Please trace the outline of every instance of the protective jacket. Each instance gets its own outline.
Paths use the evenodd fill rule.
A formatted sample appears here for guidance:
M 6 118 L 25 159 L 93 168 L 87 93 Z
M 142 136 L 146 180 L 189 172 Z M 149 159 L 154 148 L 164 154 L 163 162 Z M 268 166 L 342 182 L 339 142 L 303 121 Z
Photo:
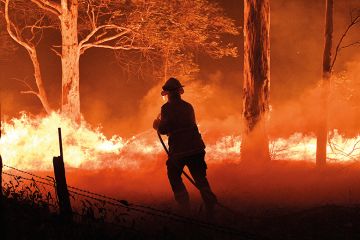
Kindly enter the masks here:
M 191 104 L 183 100 L 179 96 L 172 99 L 161 107 L 161 119 L 158 128 L 159 133 L 168 135 L 169 150 L 170 158 L 176 159 L 186 157 L 203 152 L 205 148 L 205 145 L 199 132 L 196 122 L 194 110 Z

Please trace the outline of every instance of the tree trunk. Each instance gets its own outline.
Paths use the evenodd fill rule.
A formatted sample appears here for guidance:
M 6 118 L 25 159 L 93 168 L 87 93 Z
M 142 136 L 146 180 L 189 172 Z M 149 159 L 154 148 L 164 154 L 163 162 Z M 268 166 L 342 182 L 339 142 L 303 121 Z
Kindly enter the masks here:
M 333 25 L 333 8 L 334 0 L 326 0 L 326 5 L 325 28 L 325 43 L 323 55 L 323 69 L 322 78 L 320 86 L 320 106 L 318 126 L 317 133 L 317 140 L 316 163 L 319 166 L 324 166 L 326 163 L 326 152 L 328 132 L 327 116 L 328 114 L 328 102 L 330 86 L 331 72 L 331 62 L 332 56 L 331 49 L 332 51 Z
M 39 99 L 46 112 L 50 113 L 51 111 L 46 92 L 44 87 L 41 73 L 41 69 L 36 50 L 35 46 L 31 42 L 27 42 L 22 39 L 19 29 L 17 29 L 15 24 L 10 20 L 9 13 L 9 8 L 10 0 L 6 0 L 5 3 L 4 15 L 6 23 L 6 29 L 9 35 L 13 40 L 26 49 L 29 55 L 33 65 L 34 69 L 34 76 L 38 91 L 34 91 L 30 86 L 28 91 L 24 91 L 24 93 L 28 93 L 36 95 Z M 11 29 L 14 28 L 15 30 Z
M 35 48 L 31 51 L 28 51 L 28 52 L 34 68 L 34 76 L 38 90 L 38 91 L 37 95 L 42 104 L 43 107 L 48 114 L 52 111 L 51 107 L 50 107 L 45 89 L 43 84 L 40 65 Z
M 77 27 L 78 13 L 78 4 L 76 0 L 69 1 L 66 0 L 62 0 L 62 9 L 63 11 L 60 17 L 61 24 L 62 46 L 62 54 L 61 58 L 62 66 L 62 111 L 65 116 L 70 117 L 73 121 L 79 122 L 81 117 L 80 110 L 80 97 L 79 82 L 80 78 L 79 73 L 79 64 L 80 54 L 78 40 L 78 31 Z M 69 2 L 69 6 L 68 7 L 67 2 Z
M 270 79 L 270 41 L 269 37 L 270 23 L 270 13 L 269 0 L 244 0 L 244 75 L 243 98 L 243 107 L 244 129 L 242 136 L 241 151 L 241 157 L 242 161 L 255 163 L 257 162 L 262 163 L 270 161 L 268 142 L 265 123 L 269 107 Z

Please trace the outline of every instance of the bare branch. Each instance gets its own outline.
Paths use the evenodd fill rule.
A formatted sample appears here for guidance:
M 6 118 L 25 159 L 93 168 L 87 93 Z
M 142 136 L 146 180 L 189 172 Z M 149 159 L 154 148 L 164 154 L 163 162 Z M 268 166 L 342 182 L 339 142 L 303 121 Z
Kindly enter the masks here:
M 347 152 L 343 149 L 337 144 L 330 139 L 329 138 L 328 143 L 329 145 L 333 154 L 338 155 L 345 157 L 346 157 L 353 160 L 356 159 L 359 154 L 356 154 L 354 153 L 360 150 L 360 148 L 356 146 L 360 144 L 360 140 L 356 141 L 352 147 L 352 149 L 348 152 Z
M 25 94 L 30 94 L 34 95 L 40 99 L 41 102 L 41 97 L 39 93 L 37 92 L 24 80 L 16 78 L 12 78 L 15 80 L 19 82 L 27 88 L 28 88 L 28 90 L 24 90 L 20 91 L 20 93 Z
M 142 47 L 130 45 L 115 46 L 103 44 L 95 44 L 89 43 L 84 45 L 83 46 L 82 53 L 86 50 L 90 48 L 102 48 L 116 50 L 147 50 L 154 49 L 151 47 Z
M 83 52 L 87 49 L 93 47 L 97 46 L 95 45 L 100 45 L 106 42 L 112 41 L 119 38 L 124 35 L 131 32 L 131 30 L 127 28 L 121 27 L 117 25 L 113 24 L 105 24 L 107 25 L 102 25 L 97 27 L 90 32 L 81 42 L 80 40 L 79 47 L 82 52 Z M 107 30 L 122 31 L 120 32 L 115 34 L 107 37 L 102 38 L 102 37 L 107 35 L 107 31 L 99 35 L 100 39 L 97 40 L 93 42 L 89 42 L 97 33 L 102 30 Z
M 352 15 L 352 10 L 351 12 L 351 20 L 349 24 L 340 38 L 340 39 L 336 47 L 334 58 L 332 62 L 330 70 L 332 70 L 336 61 L 338 55 L 341 50 L 342 49 L 358 44 L 360 41 L 347 45 L 343 47 L 341 47 L 341 45 L 344 39 L 352 27 L 359 23 L 360 23 L 360 13 L 358 13 L 358 15 L 354 17 Z
M 41 30 L 46 29 L 58 29 L 57 26 L 53 25 L 43 26 L 39 26 L 34 25 L 30 26 L 25 26 L 24 29 L 31 29 L 31 30 L 33 33 L 35 29 Z
M 90 8 L 90 3 L 88 3 L 86 12 L 89 19 L 91 25 L 94 30 L 96 27 L 96 23 L 94 9 L 92 8 Z
M 6 28 L 8 33 L 12 39 L 27 50 L 30 58 L 32 62 L 34 69 L 34 74 L 36 85 L 39 91 L 34 91 L 29 84 L 24 81 L 19 81 L 31 90 L 26 91 L 22 91 L 22 93 L 33 94 L 37 96 L 42 104 L 46 112 L 49 113 L 51 109 L 47 99 L 46 93 L 44 89 L 42 80 L 41 75 L 40 67 L 35 46 L 30 40 L 34 40 L 35 36 L 34 28 L 29 28 L 32 34 L 32 38 L 29 40 L 23 40 L 21 33 L 18 28 L 11 20 L 9 16 L 9 5 L 11 0 L 5 0 L 5 12 L 4 12 L 6 24 Z M 35 26 L 43 20 L 41 19 L 35 23 Z
M 37 92 L 33 91 L 22 91 L 19 93 L 26 94 L 32 94 L 36 96 L 41 100 L 40 96 Z
M 122 36 L 130 32 L 130 30 L 126 30 L 126 31 L 113 35 L 114 36 L 105 37 L 92 43 L 93 44 L 97 45 L 100 44 L 114 40 L 121 37 Z M 103 34 L 105 35 L 108 33 Z
M 32 52 L 34 51 L 34 47 L 30 44 L 24 41 L 21 36 L 18 30 L 14 24 L 12 22 L 9 16 L 9 6 L 10 0 L 6 0 L 5 3 L 5 15 L 6 25 L 7 31 L 12 39 L 19 44 L 24 47 L 27 51 Z
M 354 42 L 347 45 L 342 46 L 341 49 L 347 48 L 355 45 L 360 45 L 360 40 L 355 42 Z
M 62 12 L 60 5 L 56 4 L 58 3 L 51 2 L 47 0 L 32 0 L 30 1 L 34 3 L 42 9 L 52 13 L 56 15 L 56 16 L 60 16 Z
M 52 47 L 49 48 L 55 53 L 55 54 L 61 58 L 62 57 L 61 53 L 57 50 L 55 48 L 56 46 Z
M 34 91 L 32 87 L 24 80 L 16 78 L 11 78 L 19 82 L 26 87 L 31 91 Z

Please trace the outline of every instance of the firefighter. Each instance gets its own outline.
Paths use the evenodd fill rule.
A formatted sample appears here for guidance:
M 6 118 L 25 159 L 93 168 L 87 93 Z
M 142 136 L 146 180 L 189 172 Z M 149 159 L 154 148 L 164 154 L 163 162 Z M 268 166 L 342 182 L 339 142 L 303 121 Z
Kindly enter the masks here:
M 171 78 L 163 85 L 161 95 L 166 96 L 168 101 L 161 108 L 161 113 L 158 118 L 153 121 L 153 128 L 163 135 L 168 135 L 169 157 L 166 163 L 167 167 L 167 173 L 170 184 L 173 191 L 175 199 L 184 210 L 190 210 L 189 195 L 183 182 L 181 176 L 184 167 L 187 166 L 201 194 L 207 213 L 212 214 L 217 201 L 216 197 L 212 191 L 206 176 L 206 172 L 207 166 L 205 160 L 205 145 L 200 134 L 196 123 L 194 110 L 191 104 L 183 100 L 180 95 L 184 93 L 183 85 L 176 78 Z

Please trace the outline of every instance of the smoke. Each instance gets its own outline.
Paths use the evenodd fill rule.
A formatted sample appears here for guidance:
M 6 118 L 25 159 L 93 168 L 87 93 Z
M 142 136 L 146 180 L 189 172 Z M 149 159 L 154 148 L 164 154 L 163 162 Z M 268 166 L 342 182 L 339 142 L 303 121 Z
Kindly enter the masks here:
M 84 148 L 78 147 L 72 150 L 85 155 L 77 156 L 66 153 L 69 184 L 131 200 L 172 199 L 171 190 L 167 184 L 165 163 L 166 157 L 157 141 L 156 133 L 152 129 L 152 121 L 159 114 L 161 105 L 165 103 L 160 94 L 162 84 L 148 76 L 128 77 L 109 54 L 98 51 L 89 51 L 83 58 L 81 64 L 81 105 L 85 120 L 91 124 L 82 130 L 87 133 L 87 137 L 78 132 L 65 134 L 70 147 L 78 139 L 86 143 L 96 140 L 111 148 L 116 154 L 100 151 L 94 152 L 92 144 Z M 242 58 L 214 60 L 199 56 L 200 74 L 196 80 L 186 83 L 183 98 L 194 106 L 199 127 L 207 145 L 208 176 L 215 191 L 221 198 L 232 199 L 242 206 L 254 204 L 270 204 L 275 207 L 284 204 L 352 203 L 360 200 L 360 191 L 356 182 L 359 166 L 355 164 L 332 165 L 326 172 L 315 171 L 313 164 L 308 162 L 276 162 L 264 169 L 249 169 L 239 165 L 242 100 Z M 290 159 L 313 160 L 314 133 L 315 123 L 319 113 L 317 84 L 321 77 L 323 39 L 324 1 L 277 0 L 271 2 L 271 114 L 268 124 L 272 147 L 278 150 L 278 159 Z M 360 129 L 358 121 L 360 117 L 360 56 L 355 47 L 342 50 L 338 58 L 333 76 L 329 122 L 330 129 L 338 129 L 337 143 L 347 142 L 344 137 L 356 137 L 347 146 L 355 146 Z M 21 86 L 11 80 L 13 76 L 31 81 L 32 69 L 26 54 L 16 52 L 16 59 L 10 64 L 0 66 L 3 109 L 7 122 L 23 109 L 36 115 L 42 112 L 40 102 L 33 96 L 20 94 Z M 24 154 L 19 158 L 30 170 L 41 165 L 33 159 L 45 159 L 42 169 L 51 169 L 51 157 L 58 155 L 56 129 L 60 123 L 45 125 L 41 129 L 45 132 L 53 131 L 47 142 L 43 141 L 41 147 L 51 149 L 46 155 L 35 155 L 32 160 L 27 158 L 25 149 L 15 150 L 10 154 Z M 338 39 L 348 23 L 348 7 L 359 2 L 353 1 L 336 1 L 334 41 Z M 47 89 L 51 91 L 50 98 L 54 106 L 59 105 L 58 65 L 47 65 L 43 71 Z M 347 42 L 359 39 L 358 30 L 348 36 Z M 240 9 L 233 14 L 241 22 Z M 8 146 L 16 146 L 17 142 L 10 139 Z M 33 142 L 29 141 L 25 148 L 33 146 Z M 10 158 L 3 155 L 4 162 Z M 42 51 L 42 60 L 47 55 Z M 82 164 L 73 159 L 82 159 Z M 147 153 L 145 147 L 152 148 Z M 311 151 L 305 154 L 303 149 Z M 42 126 L 35 121 L 35 126 Z M 113 134 L 119 137 L 112 139 Z M 192 192 L 197 192 L 189 186 Z
M 344 70 L 340 72 L 334 72 L 331 81 L 331 91 L 329 101 L 328 126 L 330 130 L 337 129 L 342 134 L 348 137 L 353 137 L 360 133 L 360 128 L 356 121 L 360 116 L 360 107 L 359 103 L 360 95 L 359 74 L 360 70 L 359 60 L 348 61 Z M 290 135 L 295 132 L 301 132 L 306 134 L 310 134 L 315 131 L 317 120 L 322 112 L 321 106 L 319 104 L 319 97 L 320 88 L 315 84 L 310 88 L 304 90 L 300 96 L 277 104 L 272 108 L 271 117 L 269 125 L 269 131 L 273 137 L 285 137 Z M 360 59 L 360 54 L 357 59 Z
M 223 84 L 224 76 L 219 70 L 214 73 L 208 75 L 207 79 L 201 79 L 186 83 L 184 89 L 185 92 L 182 97 L 186 101 L 190 102 L 193 106 L 195 110 L 196 119 L 202 134 L 209 143 L 215 143 L 216 140 L 222 137 L 230 135 L 239 135 L 241 128 L 240 119 L 241 121 L 241 95 L 237 92 Z M 136 118 L 140 120 L 140 126 L 144 129 L 151 128 L 153 120 L 159 115 L 161 106 L 166 102 L 166 98 L 160 96 L 162 83 L 159 83 L 149 90 L 146 96 L 142 99 L 139 114 Z M 239 81 L 239 77 L 235 80 Z
M 273 111 L 272 117 L 276 126 L 280 126 L 282 116 L 284 121 L 292 126 L 287 129 L 287 133 L 302 131 L 311 131 L 311 120 L 303 104 L 309 89 L 314 89 L 321 75 L 322 50 L 323 46 L 324 2 L 294 1 L 277 0 L 271 2 L 271 103 Z M 159 82 L 145 71 L 129 75 L 126 69 L 120 66 L 112 54 L 102 50 L 91 50 L 82 57 L 81 64 L 81 106 L 84 117 L 92 126 L 100 126 L 107 137 L 114 134 L 129 137 L 151 128 L 152 122 L 159 112 L 161 106 L 164 102 L 160 96 L 161 82 Z M 241 99 L 242 69 L 242 60 L 241 56 L 242 46 L 241 36 L 235 41 L 240 50 L 240 57 L 217 60 L 211 60 L 208 56 L 196 55 L 200 68 L 200 75 L 185 87 L 184 99 L 192 103 L 195 107 L 198 121 L 203 131 L 221 132 L 239 134 L 241 127 L 241 117 L 242 103 Z M 26 79 L 32 86 L 32 67 L 26 52 L 20 47 L 8 64 L 1 64 L 0 69 L 3 75 L 0 80 L 2 89 L 6 94 L 6 99 L 3 99 L 3 112 L 10 117 L 15 116 L 22 110 L 36 114 L 42 112 L 41 105 L 35 96 L 20 94 L 23 87 L 11 78 Z M 58 109 L 60 102 L 60 87 L 59 80 L 60 72 L 58 59 L 48 52 L 46 38 L 39 49 L 45 86 L 49 93 L 49 98 L 54 109 Z M 349 7 L 358 7 L 358 1 L 336 1 L 335 10 L 334 43 L 336 43 L 349 22 Z M 356 79 L 358 75 L 355 66 L 358 58 L 355 47 L 342 50 L 335 66 L 335 73 L 343 72 L 347 68 L 349 78 Z M 237 1 L 219 2 L 240 26 L 242 21 L 242 16 L 241 12 L 242 4 Z M 359 32 L 357 27 L 346 37 L 346 44 L 359 39 Z M 295 117 L 291 119 L 291 109 L 295 112 Z M 353 118 L 348 110 L 349 122 Z M 305 115 L 305 119 L 301 120 L 301 115 Z M 353 126 L 348 131 L 356 130 Z M 280 118 L 276 116 L 283 111 Z M 155 70 L 158 66 L 152 66 Z M 284 130 L 280 127 L 278 131 Z
M 208 164 L 208 179 L 214 192 L 221 203 L 239 211 L 255 215 L 259 209 L 272 209 L 277 210 L 292 207 L 298 208 L 330 204 L 357 204 L 360 199 L 360 188 L 358 184 L 359 164 L 335 164 L 323 171 L 318 171 L 313 164 L 306 162 L 296 162 L 278 161 L 261 169 L 253 169 L 237 164 L 220 164 L 212 163 Z M 67 169 L 67 181 L 70 186 L 75 186 L 133 202 L 155 205 L 164 208 L 170 206 L 175 207 L 170 185 L 167 179 L 164 160 L 161 155 L 152 168 L 127 170 L 117 169 L 101 169 L 93 171 L 81 169 Z M 183 180 L 189 192 L 193 208 L 198 210 L 201 203 L 200 193 L 185 179 Z M 48 172 L 38 172 L 44 176 L 53 175 Z
M 272 111 L 269 125 L 269 131 L 272 137 L 287 137 L 296 132 L 300 132 L 311 135 L 314 130 L 315 120 L 321 109 L 317 106 L 318 97 L 317 85 L 321 77 L 324 17 L 325 6 L 323 2 L 312 3 L 305 1 L 279 1 L 271 2 L 271 101 Z M 237 135 L 241 133 L 242 89 L 242 58 L 217 60 L 212 60 L 200 55 L 198 58 L 200 66 L 200 74 L 194 81 L 186 83 L 185 92 L 183 98 L 193 104 L 201 131 L 214 135 L 206 140 L 211 141 L 222 135 Z M 159 114 L 161 105 L 165 103 L 160 94 L 162 82 L 149 79 L 147 75 L 142 79 L 126 79 L 119 76 L 116 84 L 111 84 L 113 76 L 109 65 L 108 72 L 103 76 L 111 82 L 105 84 L 101 81 L 92 87 L 86 86 L 89 90 L 82 95 L 88 95 L 96 88 L 98 92 L 91 102 L 87 103 L 88 107 L 83 108 L 85 117 L 93 124 L 101 124 L 106 135 L 110 136 L 115 133 L 124 136 L 131 136 L 151 128 L 153 119 Z M 358 116 L 355 99 L 350 107 L 348 102 L 338 101 L 339 97 L 344 97 L 344 90 L 335 90 L 333 83 L 333 92 L 329 119 L 331 128 L 339 129 L 341 133 L 354 137 L 359 131 L 354 119 Z M 346 77 L 348 88 L 357 91 L 358 68 L 357 63 L 359 58 L 355 47 L 342 50 L 339 55 L 334 70 L 334 80 Z M 335 9 L 334 43 L 335 45 L 349 22 L 348 7 L 357 7 L 356 0 L 347 2 L 337 2 Z M 359 39 L 357 27 L 346 37 L 346 43 Z M 88 70 L 88 75 L 101 75 L 99 70 Z M 242 44 L 239 40 L 238 47 L 242 50 Z M 233 15 L 241 22 L 240 16 Z

